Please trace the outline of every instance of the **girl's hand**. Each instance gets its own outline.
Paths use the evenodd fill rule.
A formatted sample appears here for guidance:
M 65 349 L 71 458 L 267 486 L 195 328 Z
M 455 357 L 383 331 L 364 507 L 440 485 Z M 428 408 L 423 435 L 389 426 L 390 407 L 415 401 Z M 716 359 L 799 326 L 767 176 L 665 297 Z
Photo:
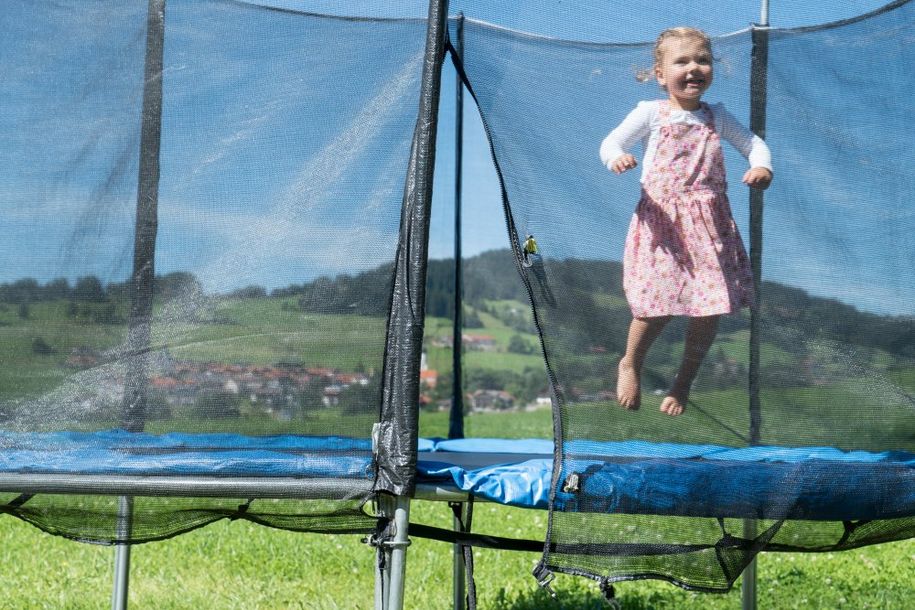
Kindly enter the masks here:
M 746 184 L 750 187 L 765 190 L 770 184 L 772 179 L 772 175 L 771 171 L 763 167 L 754 167 L 747 171 L 742 178 L 742 182 Z
M 610 169 L 618 175 L 636 167 L 638 164 L 634 156 L 630 154 L 624 154 L 615 159 L 611 164 Z

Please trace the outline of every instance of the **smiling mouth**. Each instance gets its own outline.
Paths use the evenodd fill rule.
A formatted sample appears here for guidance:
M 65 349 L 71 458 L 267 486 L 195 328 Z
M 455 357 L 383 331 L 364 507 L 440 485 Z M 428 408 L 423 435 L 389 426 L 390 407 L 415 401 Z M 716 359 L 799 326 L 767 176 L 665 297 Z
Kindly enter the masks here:
M 688 87 L 700 87 L 705 85 L 705 79 L 699 78 L 694 78 L 685 80 L 685 85 Z

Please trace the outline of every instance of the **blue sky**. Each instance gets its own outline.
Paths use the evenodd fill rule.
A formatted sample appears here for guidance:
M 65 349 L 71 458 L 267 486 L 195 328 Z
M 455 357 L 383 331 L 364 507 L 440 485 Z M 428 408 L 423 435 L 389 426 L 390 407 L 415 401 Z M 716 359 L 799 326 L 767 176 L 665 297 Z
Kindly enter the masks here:
M 222 4 L 216 0 L 169 0 L 170 40 L 194 40 L 195 48 L 218 49 L 219 69 L 210 69 L 193 56 L 181 56 L 179 43 L 167 48 L 165 83 L 182 83 L 187 95 L 166 98 L 166 127 L 172 135 L 163 142 L 162 216 L 157 263 L 160 273 L 192 267 L 213 290 L 255 283 L 274 287 L 307 280 L 315 275 L 368 268 L 391 257 L 398 218 L 379 201 L 399 198 L 405 140 L 412 128 L 421 46 L 421 32 L 399 37 L 408 41 L 373 58 L 370 42 L 341 48 L 336 59 L 352 77 L 342 81 L 329 69 L 326 90 L 309 89 L 304 79 L 329 66 L 323 48 L 307 46 L 315 37 L 298 30 L 297 21 L 272 14 L 208 22 L 205 28 L 192 27 L 189 6 Z M 130 265 L 138 130 L 126 129 L 140 104 L 144 3 L 48 3 L 8 0 L 0 11 L 0 63 L 8 89 L 0 125 L 7 138 L 0 146 L 0 160 L 11 170 L 0 184 L 0 223 L 7 237 L 0 246 L 0 282 L 31 276 L 44 280 L 92 273 L 108 280 L 122 280 Z M 708 2 L 649 3 L 651 8 L 635 12 L 630 1 L 516 2 L 451 2 L 451 12 L 552 38 L 605 42 L 642 42 L 652 40 L 661 28 L 689 23 L 717 36 L 740 30 L 759 19 L 759 2 L 724 0 L 708 11 Z M 470 96 L 465 96 L 463 255 L 507 245 L 498 186 L 481 124 Z M 449 257 L 453 251 L 454 72 L 447 61 L 444 72 L 430 253 L 435 258 Z M 797 27 L 843 19 L 875 9 L 884 2 L 856 0 L 832 3 L 773 0 L 770 15 L 773 27 Z M 426 2 L 311 0 L 273 0 L 253 3 L 314 12 L 336 12 L 351 4 L 361 15 L 388 17 L 424 17 Z M 70 64 L 64 72 L 67 104 L 35 97 L 58 86 L 61 75 L 46 70 L 55 61 Z M 335 207 L 334 189 L 365 189 L 367 200 L 348 208 Z M 786 277 L 822 277 L 823 261 L 806 261 L 807 271 L 782 263 Z M 263 157 L 261 147 L 301 145 L 301 156 Z M 331 108 L 350 127 L 338 128 L 321 120 L 320 108 Z M 244 74 L 244 89 L 218 94 L 224 79 Z M 853 296 L 852 288 L 844 298 L 880 310 L 875 295 Z M 209 134 L 206 148 L 181 136 L 195 129 Z M 224 45 L 222 41 L 257 37 L 258 54 L 249 53 L 250 44 Z M 73 215 L 68 205 L 83 198 L 95 203 Z M 360 79 L 377 81 L 367 94 L 350 85 Z M 25 120 L 34 126 L 27 141 L 18 127 Z M 298 245 L 297 235 L 317 235 L 305 248 Z M 366 37 L 366 30 L 357 22 L 348 36 Z M 839 188 L 823 195 L 840 205 Z M 315 230 L 332 222 L 336 233 Z M 374 27 L 380 45 L 386 29 Z M 124 36 L 106 37 L 106 26 Z M 266 36 L 273 18 L 281 24 Z
M 743 0 L 727 0 L 715 3 L 716 9 L 713 13 L 697 10 L 697 6 L 708 6 L 708 2 L 657 2 L 649 14 L 636 14 L 631 8 L 632 2 L 535 2 L 523 0 L 514 3 L 511 11 L 501 10 L 499 2 L 451 3 L 452 14 L 468 5 L 466 14 L 482 20 L 558 38 L 591 40 L 602 42 L 650 42 L 662 28 L 696 23 L 712 35 L 723 35 L 740 30 L 759 20 L 760 3 Z M 496 175 L 492 167 L 489 150 L 478 114 L 469 96 L 465 96 L 464 127 L 464 199 L 466 228 L 463 233 L 464 254 L 488 249 L 489 245 L 506 239 L 504 225 L 493 221 L 502 211 Z M 838 2 L 774 1 L 770 4 L 770 22 L 773 27 L 799 27 L 835 21 L 868 12 L 886 4 L 879 0 L 862 0 Z M 440 145 L 436 189 L 436 210 L 447 212 L 453 188 L 448 182 L 453 173 L 453 127 L 449 124 L 454 112 L 454 70 L 446 63 L 443 81 L 443 101 L 441 109 Z M 453 236 L 451 219 L 445 213 L 436 215 L 431 248 L 434 256 L 449 256 Z M 385 15 L 385 2 L 368 2 L 359 4 Z M 285 4 L 295 6 L 303 3 L 289 0 Z M 604 19 L 595 19 L 594 15 L 602 15 Z

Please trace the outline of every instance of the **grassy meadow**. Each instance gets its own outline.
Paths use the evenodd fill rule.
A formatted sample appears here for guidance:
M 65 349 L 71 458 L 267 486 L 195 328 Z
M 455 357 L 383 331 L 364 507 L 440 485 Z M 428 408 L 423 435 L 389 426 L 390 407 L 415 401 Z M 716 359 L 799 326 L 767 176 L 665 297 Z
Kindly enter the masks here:
M 372 609 L 374 553 L 355 536 L 303 534 L 275 530 L 241 521 L 222 521 L 172 539 L 133 547 L 130 604 L 132 608 Z M 157 303 L 157 315 L 170 323 L 154 328 L 153 344 L 167 346 L 175 360 L 241 362 L 266 365 L 289 361 L 350 371 L 377 363 L 383 350 L 383 318 L 350 314 L 308 314 L 292 298 L 220 299 L 189 312 Z M 838 553 L 814 554 L 768 554 L 760 557 L 759 608 L 871 608 L 904 610 L 915 607 L 915 539 Z M 4 576 L 0 583 L 0 609 L 94 609 L 108 606 L 113 575 L 113 550 L 52 537 L 10 516 L 0 519 Z M 0 310 L 0 399 L 35 395 L 59 385 L 72 371 L 62 364 L 73 349 L 88 345 L 102 352 L 123 342 L 123 324 L 92 324 L 67 314 L 64 300 L 32 304 L 26 319 L 12 307 Z M 835 438 L 849 439 L 846 447 L 912 447 L 911 415 L 902 409 L 880 411 L 881 424 L 861 426 L 854 413 L 835 408 L 857 392 L 868 403 L 880 386 L 863 386 L 852 378 L 819 387 L 767 388 L 763 394 L 763 441 L 770 443 L 835 444 Z M 628 413 L 605 401 L 582 401 L 565 409 L 569 432 L 595 439 L 659 438 L 671 442 L 744 444 L 748 421 L 745 389 L 700 387 L 692 395 L 693 405 L 682 418 L 673 419 L 657 412 L 659 400 L 647 387 L 642 412 Z M 593 581 L 560 575 L 554 585 L 559 597 L 550 599 L 529 575 L 540 554 L 480 549 L 475 552 L 480 608 L 499 610 L 607 608 Z M 511 316 L 530 316 L 525 304 L 502 299 L 472 312 L 480 324 L 465 332 L 492 337 L 496 349 L 467 351 L 464 360 L 467 371 L 496 371 L 520 377 L 543 369 L 537 337 Z M 409 549 L 406 607 L 421 610 L 451 607 L 451 545 L 417 538 Z M 180 429 L 271 434 L 288 433 L 333 433 L 344 419 L 332 410 L 319 411 L 291 423 L 263 417 L 204 421 L 149 421 L 147 430 L 154 433 Z M 740 584 L 729 594 L 698 594 L 656 580 L 618 584 L 617 591 L 623 608 L 731 609 L 740 607 Z M 544 410 L 474 413 L 466 418 L 465 433 L 468 437 L 552 438 L 551 411 Z M 543 540 L 547 524 L 547 513 L 481 503 L 475 508 L 474 531 L 496 535 Z M 450 512 L 444 503 L 415 502 L 412 509 L 412 521 L 450 528 Z M 746 330 L 721 334 L 714 347 L 736 364 L 746 365 Z M 915 393 L 915 368 L 884 366 L 876 355 L 875 368 L 888 383 Z M 427 364 L 445 377 L 451 373 L 451 348 L 426 340 Z M 448 414 L 439 410 L 420 413 L 421 436 L 447 436 Z M 791 366 L 794 357 L 776 344 L 763 344 L 763 362 Z M 616 354 L 583 354 L 578 364 L 606 373 Z M 449 319 L 429 317 L 425 337 L 447 337 L 452 332 Z M 508 350 L 511 340 L 533 346 L 530 352 Z M 683 345 L 674 343 L 668 360 L 675 362 Z M 37 336 L 49 349 L 35 350 Z M 367 429 L 371 422 L 360 420 L 357 427 Z

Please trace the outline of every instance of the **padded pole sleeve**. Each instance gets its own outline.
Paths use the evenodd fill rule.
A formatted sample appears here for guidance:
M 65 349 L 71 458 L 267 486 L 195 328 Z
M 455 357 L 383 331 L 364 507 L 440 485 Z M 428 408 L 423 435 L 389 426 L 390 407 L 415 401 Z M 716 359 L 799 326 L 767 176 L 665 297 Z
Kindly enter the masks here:
M 452 352 L 452 399 L 449 420 L 448 439 L 464 439 L 464 420 L 462 358 L 463 306 L 462 225 L 463 137 L 463 82 L 460 74 L 456 74 L 455 95 L 455 182 L 454 205 L 455 209 L 454 228 L 454 306 Z M 457 50 L 459 55 L 463 56 L 463 34 L 464 14 L 459 13 L 456 23 Z
M 761 328 L 760 315 L 762 280 L 763 214 L 764 195 L 761 189 L 750 189 L 750 257 L 755 289 L 755 301 L 751 311 L 750 334 L 749 399 L 750 426 L 749 435 L 751 445 L 760 444 L 761 415 L 760 392 L 760 334 Z M 751 65 L 751 104 L 750 129 L 761 138 L 765 138 L 766 120 L 768 51 L 769 29 L 765 27 L 752 29 L 753 43 Z
M 413 495 L 417 455 L 419 380 L 425 308 L 425 290 L 438 108 L 446 31 L 447 0 L 430 0 L 426 43 L 418 113 L 404 189 L 399 241 L 395 261 L 395 275 L 385 348 L 381 412 L 376 436 L 377 464 L 376 491 L 384 491 L 396 495 Z
M 149 0 L 148 11 L 139 168 L 136 215 L 133 272 L 130 285 L 131 297 L 126 353 L 127 365 L 123 403 L 123 427 L 131 431 L 142 431 L 145 423 L 148 354 L 150 339 L 155 271 L 154 264 L 157 229 L 157 210 L 160 169 L 160 151 L 162 104 L 162 78 L 164 39 L 165 0 Z

